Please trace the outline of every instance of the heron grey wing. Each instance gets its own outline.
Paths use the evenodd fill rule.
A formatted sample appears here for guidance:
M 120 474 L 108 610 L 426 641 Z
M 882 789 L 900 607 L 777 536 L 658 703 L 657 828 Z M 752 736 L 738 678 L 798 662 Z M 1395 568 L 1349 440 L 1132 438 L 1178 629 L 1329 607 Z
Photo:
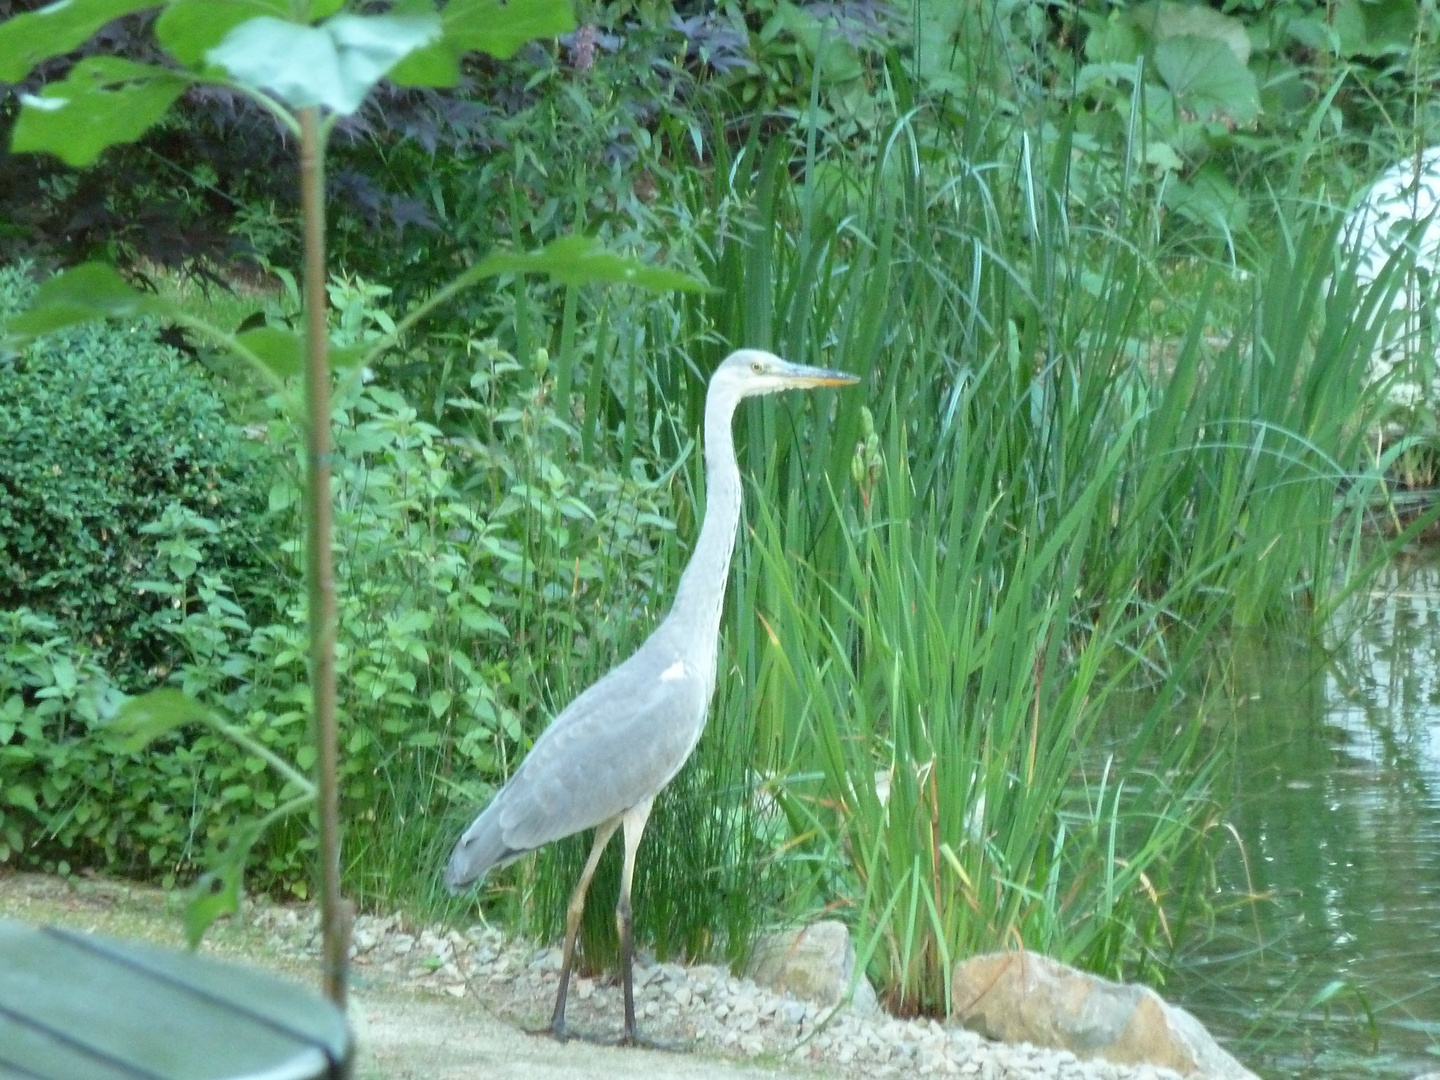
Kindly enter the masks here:
M 703 728 L 708 702 L 707 679 L 677 660 L 662 668 L 637 654 L 579 696 L 540 737 L 504 792 L 500 816 L 501 832 L 509 849 L 527 850 L 598 825 L 657 793 L 676 774 L 694 747 Z

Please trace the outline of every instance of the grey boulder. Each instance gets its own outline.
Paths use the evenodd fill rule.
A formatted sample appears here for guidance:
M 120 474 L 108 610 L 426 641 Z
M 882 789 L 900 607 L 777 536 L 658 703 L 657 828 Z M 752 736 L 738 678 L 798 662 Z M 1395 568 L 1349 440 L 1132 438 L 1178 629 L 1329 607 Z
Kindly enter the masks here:
M 846 925 L 836 920 L 824 920 L 796 931 L 785 931 L 764 935 L 756 944 L 747 973 L 758 984 L 779 992 L 788 992 L 797 998 L 828 1006 L 840 1003 L 848 991 L 855 967 L 856 953 Z M 867 978 L 860 974 L 850 1007 L 857 1013 L 866 1015 L 878 1012 L 878 999 Z
M 952 976 L 952 1019 L 991 1039 L 1068 1050 L 1079 1057 L 1098 1058 L 1122 1065 L 1148 1064 L 1208 1080 L 1257 1080 L 1256 1076 L 1225 1051 L 1189 1012 L 1169 1004 L 1147 987 L 1112 982 L 1035 953 L 1008 952 L 978 955 L 957 964 Z

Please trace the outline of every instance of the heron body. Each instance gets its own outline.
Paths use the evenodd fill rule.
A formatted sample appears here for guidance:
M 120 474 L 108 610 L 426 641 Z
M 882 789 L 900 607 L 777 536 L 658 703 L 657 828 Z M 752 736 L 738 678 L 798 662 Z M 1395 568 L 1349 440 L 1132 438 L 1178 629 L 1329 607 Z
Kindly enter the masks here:
M 550 1031 L 565 1038 L 564 1011 L 575 938 L 590 880 L 608 839 L 623 825 L 625 856 L 617 918 L 620 933 L 625 997 L 625 1042 L 637 1041 L 633 1008 L 630 892 L 636 853 L 654 798 L 676 775 L 699 741 L 716 684 L 719 623 L 740 516 L 742 492 L 731 429 L 735 407 L 746 397 L 787 389 L 849 384 L 858 380 L 844 373 L 792 364 L 761 350 L 738 350 L 718 366 L 707 391 L 704 425 L 707 506 L 700 534 L 668 614 L 635 653 L 577 696 L 548 726 L 514 774 L 458 840 L 444 876 L 452 892 L 482 878 L 490 870 L 553 841 L 594 827 L 595 841 L 568 908 L 560 987 Z

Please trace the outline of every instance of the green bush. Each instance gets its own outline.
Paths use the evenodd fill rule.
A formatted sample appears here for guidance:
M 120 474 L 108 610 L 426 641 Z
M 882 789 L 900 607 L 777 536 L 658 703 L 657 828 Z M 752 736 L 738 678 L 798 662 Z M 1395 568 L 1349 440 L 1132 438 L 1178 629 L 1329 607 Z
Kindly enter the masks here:
M 436 875 L 446 847 L 559 706 L 630 647 L 655 618 L 656 582 L 670 553 L 653 539 L 672 535 L 669 486 L 646 479 L 648 455 L 624 468 L 578 466 L 580 433 L 556 407 L 542 357 L 527 369 L 488 343 L 477 343 L 468 389 L 450 395 L 444 420 L 458 433 L 447 438 L 391 390 L 349 382 L 336 391 L 334 465 L 343 801 L 350 887 L 365 900 L 413 900 Z M 135 755 L 113 755 L 101 741 L 102 717 L 115 692 L 92 645 L 72 637 L 49 615 L 20 608 L 0 623 L 0 858 L 49 869 L 82 865 L 174 883 L 190 879 L 249 824 L 297 794 L 258 756 L 208 730 L 185 730 Z M 277 754 L 310 769 L 303 591 L 298 540 L 279 545 L 272 616 L 253 619 L 221 575 L 192 556 L 199 530 L 187 513 L 173 509 L 156 525 L 151 590 L 175 616 L 156 621 L 179 658 L 167 677 Z M 312 840 L 297 818 L 264 835 L 250 864 L 249 887 L 306 895 Z M 297 537 L 302 479 L 298 460 L 279 470 L 267 500 L 275 536 Z M 293 445 L 278 419 L 266 439 L 271 445 Z
M 163 534 L 182 519 L 191 540 L 184 557 L 225 574 L 248 599 L 262 563 L 260 535 L 266 469 L 263 457 L 227 419 L 204 374 L 156 338 L 149 328 L 101 324 L 50 334 L 16 352 L 0 352 L 0 527 L 0 610 L 25 607 L 54 619 L 59 630 L 92 648 L 97 661 L 125 686 L 135 685 L 147 670 L 167 671 L 177 657 L 172 641 L 162 631 L 188 599 L 162 596 L 146 583 L 164 575 Z M 0 268 L 0 324 L 22 309 L 35 288 L 23 267 Z
M 100 736 L 104 719 L 120 695 L 89 649 L 67 637 L 51 618 L 22 608 L 0 614 L 0 865 L 16 861 L 53 871 L 90 866 L 117 873 L 172 882 L 196 860 L 217 772 L 207 761 L 212 752 L 225 753 L 225 741 L 209 734 L 172 746 L 166 753 L 126 756 L 113 753 Z

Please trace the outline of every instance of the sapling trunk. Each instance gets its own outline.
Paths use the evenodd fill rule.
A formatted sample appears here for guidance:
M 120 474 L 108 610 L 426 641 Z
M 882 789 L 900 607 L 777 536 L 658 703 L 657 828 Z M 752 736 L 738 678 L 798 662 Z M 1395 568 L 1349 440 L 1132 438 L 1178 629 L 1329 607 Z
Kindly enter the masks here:
M 323 147 L 316 107 L 299 110 L 301 130 L 301 188 L 304 237 L 304 299 L 306 326 L 306 557 L 311 690 L 316 752 L 319 841 L 319 878 L 323 948 L 322 992 L 339 1006 L 345 1006 L 348 924 L 340 892 L 340 858 L 335 660 L 336 606 L 331 541 L 329 389 L 326 310 L 323 199 Z

